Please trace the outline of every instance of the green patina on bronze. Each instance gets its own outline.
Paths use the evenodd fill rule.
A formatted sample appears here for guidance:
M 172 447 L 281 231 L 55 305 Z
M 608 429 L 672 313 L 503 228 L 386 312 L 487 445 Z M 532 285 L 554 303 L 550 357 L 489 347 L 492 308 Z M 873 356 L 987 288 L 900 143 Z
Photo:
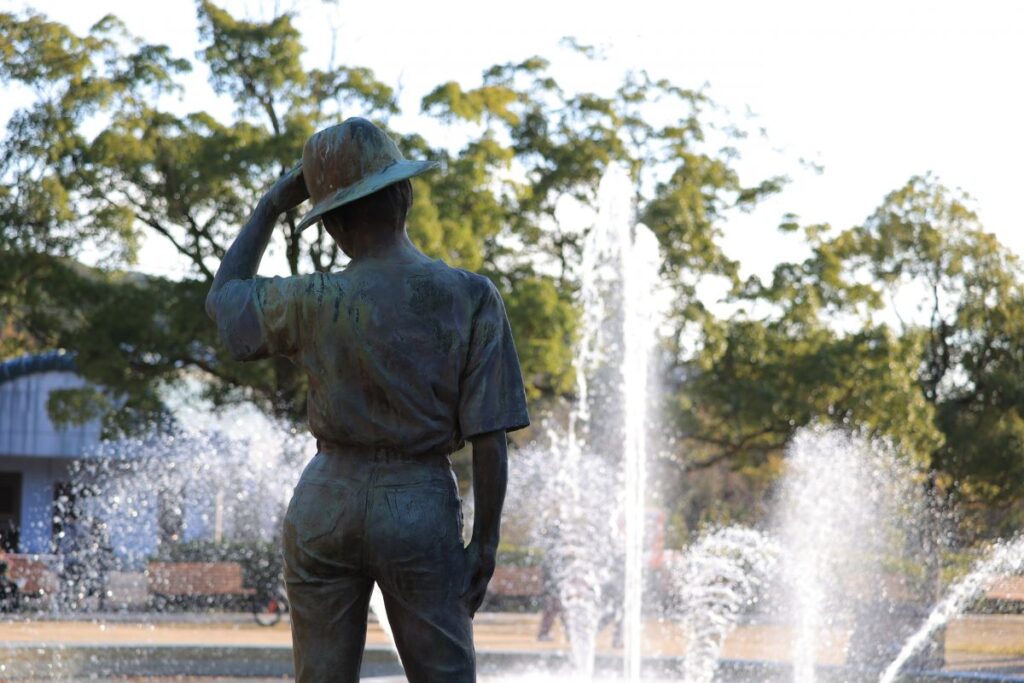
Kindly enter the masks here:
M 225 256 L 206 303 L 232 356 L 245 361 L 284 355 L 308 375 L 307 405 L 309 426 L 319 450 L 300 478 L 284 521 L 283 541 L 298 681 L 357 681 L 366 628 L 367 606 L 374 582 L 381 588 L 407 676 L 413 683 L 475 681 L 471 620 L 493 575 L 507 472 L 505 433 L 529 425 L 521 371 L 502 297 L 489 279 L 424 256 L 408 239 L 404 223 L 412 197 L 407 178 L 434 167 L 433 163 L 407 161 L 385 134 L 364 119 L 352 119 L 314 135 L 305 146 L 302 165 L 285 175 L 268 193 Z M 277 213 L 293 208 L 309 195 L 316 204 L 300 225 L 320 221 L 353 261 L 339 272 L 268 278 L 255 277 Z M 448 456 L 472 440 L 476 513 L 472 543 L 462 547 L 461 510 Z
M 490 431 L 523 426 L 528 422 L 517 356 L 500 296 L 487 278 L 434 261 L 428 260 L 395 266 L 386 262 L 364 261 L 338 273 L 232 281 L 222 290 L 218 306 L 226 313 L 219 317 L 225 336 L 237 335 L 231 312 L 253 310 L 261 331 L 247 348 L 249 359 L 277 354 L 289 357 L 311 377 L 308 405 L 309 428 L 318 439 L 335 444 L 390 447 L 411 453 L 458 449 L 466 438 Z M 515 424 L 505 424 L 510 414 L 516 414 Z M 514 401 L 521 407 L 510 411 L 509 401 Z

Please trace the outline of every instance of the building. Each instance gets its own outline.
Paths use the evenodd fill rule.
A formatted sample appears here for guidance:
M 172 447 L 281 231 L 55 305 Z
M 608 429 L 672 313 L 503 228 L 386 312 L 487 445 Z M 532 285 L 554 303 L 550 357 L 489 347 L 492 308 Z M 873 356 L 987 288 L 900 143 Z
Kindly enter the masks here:
M 101 442 L 101 420 L 58 427 L 50 418 L 48 404 L 52 391 L 87 387 L 86 381 L 77 373 L 73 353 L 47 352 L 0 362 L 0 552 L 27 554 L 65 554 L 78 543 L 82 533 L 100 532 L 121 566 L 140 568 L 163 544 L 196 541 L 239 541 L 273 537 L 299 469 L 285 464 L 282 439 L 293 438 L 260 416 L 247 416 L 243 426 L 232 420 L 233 437 L 227 436 L 216 427 L 180 428 L 169 434 L 155 429 L 129 439 Z M 86 472 L 105 471 L 104 478 L 89 480 L 87 497 L 76 498 L 71 475 L 77 463 Z
M 57 351 L 20 357 L 0 363 L 0 549 L 19 553 L 49 553 L 55 550 L 55 541 L 66 512 L 72 505 L 69 483 L 69 467 L 73 461 L 99 442 L 101 427 L 99 420 L 58 428 L 50 418 L 47 408 L 50 393 L 55 390 L 86 387 L 86 382 L 76 373 L 73 354 Z

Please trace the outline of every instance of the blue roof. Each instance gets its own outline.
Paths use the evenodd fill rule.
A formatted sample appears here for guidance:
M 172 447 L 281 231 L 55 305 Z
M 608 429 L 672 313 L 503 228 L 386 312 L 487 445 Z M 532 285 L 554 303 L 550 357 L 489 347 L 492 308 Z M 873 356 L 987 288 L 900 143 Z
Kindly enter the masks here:
M 40 373 L 55 371 L 76 371 L 75 354 L 60 350 L 56 350 L 37 354 L 30 354 L 0 362 L 0 383 L 8 382 L 23 376 Z

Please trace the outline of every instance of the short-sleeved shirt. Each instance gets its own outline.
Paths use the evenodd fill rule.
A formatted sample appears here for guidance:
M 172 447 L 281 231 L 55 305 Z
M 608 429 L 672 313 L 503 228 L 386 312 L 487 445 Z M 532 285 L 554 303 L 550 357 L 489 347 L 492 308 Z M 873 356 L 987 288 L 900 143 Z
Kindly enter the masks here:
M 396 263 L 368 258 L 351 264 L 341 272 L 230 281 L 221 288 L 214 307 L 221 336 L 235 357 L 248 360 L 283 354 L 305 370 L 309 378 L 308 413 L 310 431 L 321 442 L 341 446 L 388 448 L 411 454 L 455 451 L 473 436 L 495 431 L 513 431 L 529 424 L 522 374 L 501 295 L 487 277 L 447 266 L 442 260 Z

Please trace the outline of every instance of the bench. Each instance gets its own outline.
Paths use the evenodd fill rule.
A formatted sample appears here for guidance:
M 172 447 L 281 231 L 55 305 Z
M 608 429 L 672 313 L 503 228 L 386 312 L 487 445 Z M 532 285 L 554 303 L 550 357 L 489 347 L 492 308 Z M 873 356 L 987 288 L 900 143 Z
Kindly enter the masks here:
M 19 595 L 23 597 L 32 597 L 44 598 L 48 596 L 56 596 L 59 591 L 60 583 L 58 573 L 55 568 L 58 562 L 57 555 L 41 554 L 0 553 L 0 560 L 8 565 L 7 577 L 18 586 Z
M 242 566 L 236 562 L 150 562 L 147 567 L 147 586 L 150 594 L 164 598 L 200 597 L 209 598 L 220 596 L 253 596 L 256 590 L 244 586 Z
M 523 567 L 498 565 L 488 587 L 489 592 L 497 596 L 521 598 L 533 598 L 542 595 L 544 590 L 542 571 L 540 567 Z
M 1007 602 L 1024 602 L 1024 577 L 1020 576 L 1007 576 L 997 580 L 989 587 L 984 596 L 986 599 Z

